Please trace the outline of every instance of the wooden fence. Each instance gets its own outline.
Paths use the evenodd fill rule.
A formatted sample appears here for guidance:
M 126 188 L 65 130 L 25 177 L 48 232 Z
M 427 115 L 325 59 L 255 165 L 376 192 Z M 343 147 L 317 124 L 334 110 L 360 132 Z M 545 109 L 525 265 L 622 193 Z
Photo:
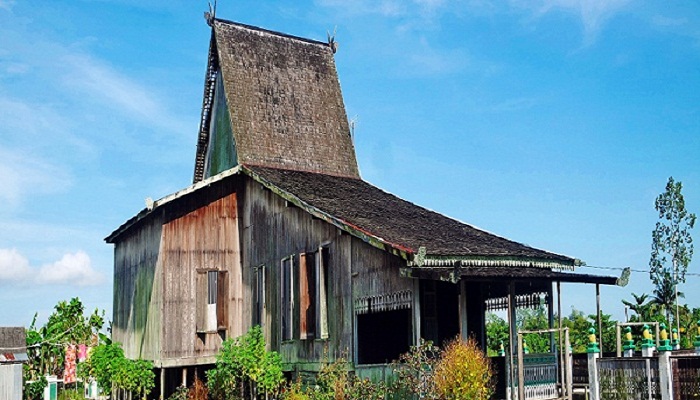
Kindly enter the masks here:
M 674 400 L 696 400 L 700 398 L 700 357 L 694 356 L 673 355 L 671 358 L 671 364 Z

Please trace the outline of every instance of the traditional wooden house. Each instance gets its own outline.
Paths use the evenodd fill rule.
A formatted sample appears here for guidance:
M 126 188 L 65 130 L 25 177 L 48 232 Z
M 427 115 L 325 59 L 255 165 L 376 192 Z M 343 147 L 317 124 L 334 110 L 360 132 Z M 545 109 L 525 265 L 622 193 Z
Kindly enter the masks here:
M 360 177 L 335 66 L 332 45 L 217 19 L 213 20 L 193 186 L 151 203 L 105 239 L 115 245 L 113 340 L 122 343 L 127 357 L 152 359 L 160 372 L 160 390 L 167 395 L 177 383 L 191 381 L 194 372 L 212 365 L 223 339 L 240 335 L 255 325 L 261 325 L 270 347 L 281 353 L 285 369 L 294 374 L 314 373 L 324 361 L 342 355 L 350 357 L 357 374 L 372 374 L 424 337 L 438 343 L 461 334 L 484 342 L 486 309 L 552 301 L 552 283 L 560 281 L 614 283 L 614 279 L 561 272 L 574 269 L 577 260 L 505 239 L 403 200 L 368 183 Z
M 14 400 L 18 400 L 22 399 L 23 387 L 23 363 L 27 362 L 26 333 L 24 327 L 0 327 L 0 399 Z

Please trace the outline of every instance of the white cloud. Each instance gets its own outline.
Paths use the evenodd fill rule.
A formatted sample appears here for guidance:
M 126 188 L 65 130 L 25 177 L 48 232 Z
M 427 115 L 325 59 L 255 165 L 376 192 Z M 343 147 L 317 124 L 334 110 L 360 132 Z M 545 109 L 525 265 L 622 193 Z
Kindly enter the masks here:
M 632 0 L 540 0 L 536 1 L 528 0 L 511 0 L 511 3 L 519 7 L 531 10 L 536 18 L 553 11 L 558 10 L 576 14 L 580 19 L 583 27 L 584 45 L 591 45 L 596 39 L 605 22 L 620 11 L 629 4 Z
M 93 268 L 90 257 L 83 251 L 64 254 L 62 258 L 54 263 L 46 264 L 39 268 L 31 267 L 27 258 L 14 249 L 0 249 L 0 283 L 51 284 L 86 286 L 98 285 L 104 282 L 104 277 Z
M 151 124 L 158 128 L 162 128 L 184 134 L 188 130 L 182 128 L 185 126 L 179 118 L 171 114 L 150 90 L 129 77 L 117 71 L 107 63 L 85 54 L 77 53 L 65 53 L 61 59 L 66 67 L 63 78 L 65 86 L 73 90 L 78 89 L 85 95 L 101 100 L 108 107 L 122 111 L 128 116 L 138 120 L 143 123 Z
M 80 286 L 90 286 L 99 284 L 103 282 L 103 277 L 93 269 L 90 258 L 86 253 L 79 251 L 73 254 L 65 254 L 59 261 L 49 264 L 44 265 L 40 268 L 37 280 L 38 283 L 51 284 L 74 284 Z
M 458 50 L 442 49 L 433 47 L 426 38 L 421 38 L 418 43 L 420 45 L 408 57 L 409 62 L 414 66 L 408 70 L 411 75 L 427 76 L 428 75 L 439 75 L 452 73 L 461 70 L 469 64 L 468 58 L 462 51 Z
M 22 256 L 16 249 L 0 249 L 0 282 L 7 281 L 16 282 L 26 280 L 32 276 L 32 271 L 29 265 L 29 262 L 26 257 Z
M 53 193 L 67 189 L 71 184 L 71 179 L 68 173 L 60 167 L 36 158 L 19 150 L 0 149 L 0 198 L 10 207 L 16 207 L 21 205 L 27 195 L 39 193 Z

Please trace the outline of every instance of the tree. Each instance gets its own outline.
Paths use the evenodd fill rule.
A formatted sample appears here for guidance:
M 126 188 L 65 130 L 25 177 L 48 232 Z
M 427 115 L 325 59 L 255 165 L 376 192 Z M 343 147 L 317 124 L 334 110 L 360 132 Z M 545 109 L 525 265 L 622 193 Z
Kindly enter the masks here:
M 487 348 L 489 357 L 497 355 L 500 349 L 500 344 L 503 343 L 506 348 L 509 342 L 509 328 L 507 322 L 494 313 L 487 313 L 486 318 Z
M 687 212 L 682 192 L 682 183 L 674 181 L 673 177 L 670 177 L 667 183 L 665 192 L 659 195 L 655 202 L 655 208 L 659 214 L 659 219 L 652 234 L 652 247 L 650 261 L 650 278 L 656 287 L 655 294 L 665 294 L 667 288 L 674 287 L 673 296 L 665 296 L 658 300 L 664 301 L 668 319 L 670 315 L 668 310 L 672 308 L 674 301 L 676 305 L 676 323 L 678 327 L 677 284 L 685 282 L 685 274 L 693 254 L 693 244 L 690 231 L 694 226 L 696 219 L 695 214 Z
M 264 338 L 260 326 L 254 326 L 243 336 L 236 338 L 228 338 L 223 342 L 221 351 L 216 357 L 216 367 L 206 372 L 208 388 L 212 398 L 217 399 L 240 399 L 255 398 L 259 395 L 274 395 L 282 385 L 283 381 L 281 358 L 277 352 L 266 351 Z
M 632 292 L 632 296 L 635 302 L 626 301 L 628 300 L 622 300 L 622 302 L 629 310 L 633 311 L 636 315 L 629 319 L 631 322 L 644 321 L 649 312 L 650 304 L 646 302 L 649 297 L 645 292 L 640 295 L 638 295 Z
M 54 307 L 54 311 L 49 317 L 45 325 L 39 328 L 36 327 L 37 314 L 35 315 L 31 325 L 27 331 L 26 339 L 29 359 L 24 369 L 24 381 L 36 381 L 45 375 L 63 375 L 65 351 L 65 344 L 96 344 L 105 337 L 99 333 L 104 324 L 104 311 L 100 312 L 96 309 L 91 315 L 85 316 L 85 309 L 79 298 L 73 298 L 69 301 L 61 301 Z

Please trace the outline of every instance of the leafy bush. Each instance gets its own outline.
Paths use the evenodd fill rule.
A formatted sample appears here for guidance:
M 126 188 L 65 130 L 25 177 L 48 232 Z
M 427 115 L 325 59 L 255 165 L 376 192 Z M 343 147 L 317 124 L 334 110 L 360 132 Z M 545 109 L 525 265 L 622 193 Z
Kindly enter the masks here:
M 123 351 L 119 344 L 109 342 L 100 345 L 91 350 L 90 356 L 86 362 L 79 365 L 78 374 L 84 378 L 89 376 L 94 377 L 106 396 L 117 390 L 131 393 L 140 394 L 144 397 L 155 387 L 155 375 L 153 371 L 153 362 L 145 360 L 133 360 L 125 358 Z
M 442 351 L 439 360 L 435 366 L 434 381 L 436 391 L 442 400 L 488 400 L 494 391 L 493 371 L 490 361 L 478 346 L 474 338 L 470 338 L 466 341 L 457 338 L 448 343 Z
M 422 399 L 436 399 L 433 375 L 439 349 L 431 343 L 433 342 L 422 339 L 419 345 L 411 346 L 409 352 L 402 354 L 399 359 L 393 365 L 396 378 L 392 387 L 392 392 L 397 395 L 408 397 L 415 395 Z
M 255 326 L 244 335 L 238 338 L 224 340 L 221 352 L 217 355 L 215 368 L 207 372 L 208 388 L 212 397 L 216 399 L 242 399 L 250 397 L 255 397 L 259 394 L 276 394 L 284 381 L 281 366 L 281 359 L 278 353 L 266 351 L 263 334 L 259 326 Z
M 30 383 L 26 383 L 24 388 L 25 398 L 30 400 L 34 400 L 43 399 L 44 390 L 48 384 L 46 377 L 42 375 L 37 380 Z

